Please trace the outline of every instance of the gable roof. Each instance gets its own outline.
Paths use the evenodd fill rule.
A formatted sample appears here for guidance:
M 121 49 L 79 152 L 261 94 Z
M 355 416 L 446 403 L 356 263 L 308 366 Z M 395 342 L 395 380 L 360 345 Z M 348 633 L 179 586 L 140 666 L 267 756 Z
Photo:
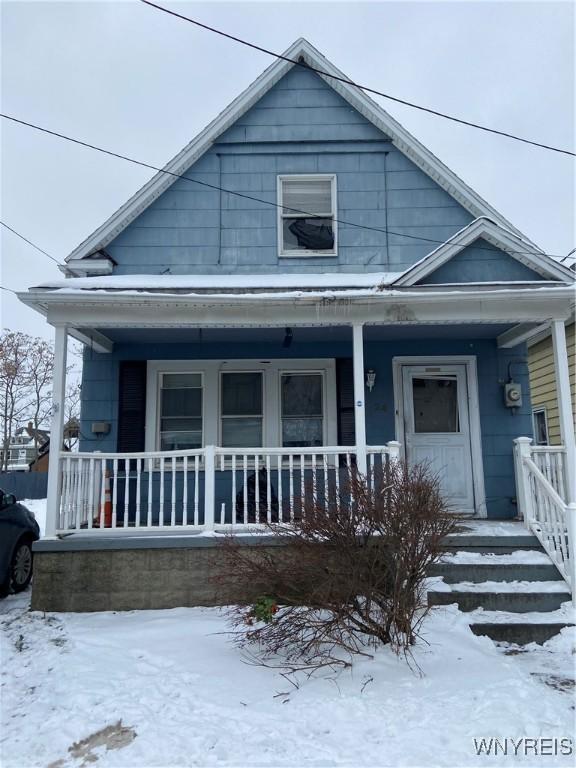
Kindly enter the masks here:
M 546 279 L 572 283 L 574 279 L 571 270 L 552 258 L 529 246 L 517 234 L 503 227 L 486 217 L 479 217 L 453 235 L 453 236 L 407 270 L 393 283 L 394 287 L 402 287 L 413 286 L 430 275 L 469 245 L 481 238 L 492 244 Z
M 174 183 L 177 178 L 166 173 L 182 174 L 209 149 L 217 138 L 232 125 L 271 89 L 295 64 L 278 58 L 265 71 L 200 133 L 154 176 L 106 221 L 66 257 L 66 261 L 84 258 L 105 247 L 157 198 Z M 443 163 L 390 115 L 363 91 L 357 87 L 317 73 L 334 91 L 338 93 L 354 108 L 383 132 L 391 141 L 393 145 L 458 201 L 475 217 L 488 216 L 522 240 L 523 245 L 530 244 L 537 251 L 541 250 L 510 223 Z M 347 79 L 345 75 L 330 62 L 304 38 L 299 38 L 283 53 L 285 57 L 338 77 Z

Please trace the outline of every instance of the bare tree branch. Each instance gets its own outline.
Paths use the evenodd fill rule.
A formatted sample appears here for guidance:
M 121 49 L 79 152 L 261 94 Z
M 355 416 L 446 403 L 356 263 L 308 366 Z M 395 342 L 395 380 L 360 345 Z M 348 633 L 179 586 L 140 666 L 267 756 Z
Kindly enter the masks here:
M 230 535 L 224 542 L 223 568 L 215 577 L 217 584 L 246 584 L 248 599 L 255 599 L 252 606 L 241 605 L 228 608 L 228 617 L 234 632 L 234 642 L 252 662 L 307 674 L 326 667 L 334 671 L 350 665 L 357 655 L 370 657 L 373 650 L 387 644 L 414 666 L 411 650 L 428 610 L 425 581 L 430 565 L 442 555 L 442 539 L 454 529 L 459 519 L 448 510 L 440 493 L 438 481 L 425 466 L 410 467 L 394 461 L 368 482 L 354 471 L 337 496 L 333 493 L 328 510 L 322 501 L 306 505 L 292 526 L 270 522 L 267 527 L 287 546 L 268 549 L 246 546 Z M 313 489 L 305 496 L 317 500 L 320 495 Z

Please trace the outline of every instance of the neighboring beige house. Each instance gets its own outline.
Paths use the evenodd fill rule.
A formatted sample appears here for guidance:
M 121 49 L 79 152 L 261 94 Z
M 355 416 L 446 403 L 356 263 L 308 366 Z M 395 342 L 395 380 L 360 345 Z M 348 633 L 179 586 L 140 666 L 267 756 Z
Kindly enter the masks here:
M 528 342 L 529 353 L 528 358 L 532 407 L 534 428 L 534 443 L 542 445 L 548 444 L 553 445 L 561 443 L 552 338 L 549 331 Z M 573 414 L 576 414 L 576 346 L 575 323 L 573 318 L 566 326 L 566 340 Z

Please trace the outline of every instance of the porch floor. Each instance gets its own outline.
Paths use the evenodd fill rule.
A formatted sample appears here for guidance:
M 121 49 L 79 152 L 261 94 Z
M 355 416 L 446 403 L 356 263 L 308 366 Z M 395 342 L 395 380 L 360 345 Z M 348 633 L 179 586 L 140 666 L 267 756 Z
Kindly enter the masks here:
M 85 531 L 72 533 L 56 538 L 44 538 L 34 543 L 34 551 L 43 552 L 71 551 L 152 549 L 197 548 L 210 548 L 216 546 L 226 536 L 224 532 L 198 530 L 176 533 L 172 530 L 147 531 L 137 532 L 133 530 L 117 529 L 102 533 L 93 531 L 89 535 Z M 463 522 L 453 537 L 465 537 L 516 538 L 534 539 L 534 545 L 538 544 L 536 538 L 528 531 L 523 522 L 514 520 L 482 519 L 470 519 Z M 259 544 L 267 546 L 279 544 L 278 539 L 264 530 L 259 531 L 253 529 L 235 533 L 235 539 L 246 544 Z

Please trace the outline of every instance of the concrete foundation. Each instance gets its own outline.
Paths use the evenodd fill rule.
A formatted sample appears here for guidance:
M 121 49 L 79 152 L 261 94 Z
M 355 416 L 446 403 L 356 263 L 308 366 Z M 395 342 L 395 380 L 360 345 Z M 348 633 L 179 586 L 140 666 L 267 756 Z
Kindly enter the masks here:
M 49 540 L 38 541 L 34 547 L 34 577 L 32 587 L 32 610 L 66 612 L 113 611 L 223 605 L 245 602 L 266 593 L 265 585 L 243 583 L 236 577 L 225 582 L 214 578 L 223 559 L 222 538 L 191 536 L 187 537 L 157 537 L 112 539 L 108 538 Z M 278 545 L 278 541 L 268 536 L 238 536 L 244 546 L 259 548 L 263 553 Z

